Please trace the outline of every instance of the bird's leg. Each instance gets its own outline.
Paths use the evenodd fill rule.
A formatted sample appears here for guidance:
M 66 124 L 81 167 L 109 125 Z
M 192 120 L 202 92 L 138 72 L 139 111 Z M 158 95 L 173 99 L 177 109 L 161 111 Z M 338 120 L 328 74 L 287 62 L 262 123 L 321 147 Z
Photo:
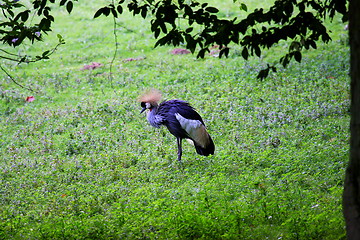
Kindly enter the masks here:
M 182 139 L 181 138 L 177 138 L 178 152 L 178 161 L 181 162 L 182 150 Z

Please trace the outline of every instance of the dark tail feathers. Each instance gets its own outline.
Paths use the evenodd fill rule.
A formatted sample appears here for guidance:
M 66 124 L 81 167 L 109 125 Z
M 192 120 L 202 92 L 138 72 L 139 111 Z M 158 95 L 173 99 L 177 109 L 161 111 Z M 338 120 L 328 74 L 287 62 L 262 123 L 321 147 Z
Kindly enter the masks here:
M 211 154 L 212 155 L 213 155 L 215 150 L 215 146 L 213 142 L 213 141 L 209 135 L 209 140 L 210 140 L 208 145 L 204 148 L 198 145 L 194 142 L 194 144 L 196 151 L 199 155 L 207 156 Z

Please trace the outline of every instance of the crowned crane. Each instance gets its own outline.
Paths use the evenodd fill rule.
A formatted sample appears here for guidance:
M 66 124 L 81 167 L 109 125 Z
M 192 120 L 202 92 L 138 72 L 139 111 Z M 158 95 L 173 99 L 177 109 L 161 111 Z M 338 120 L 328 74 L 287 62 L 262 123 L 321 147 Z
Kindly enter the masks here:
M 161 93 L 156 90 L 151 90 L 140 97 L 139 99 L 142 108 L 141 113 L 148 109 L 147 114 L 147 120 L 153 127 L 160 128 L 161 125 L 165 125 L 168 129 L 177 139 L 178 153 L 178 161 L 181 162 L 182 150 L 182 139 L 187 139 L 192 141 L 198 154 L 206 156 L 214 153 L 215 147 L 212 139 L 208 133 L 201 117 L 189 103 L 179 100 L 174 100 L 164 101 L 158 104 L 161 98 Z

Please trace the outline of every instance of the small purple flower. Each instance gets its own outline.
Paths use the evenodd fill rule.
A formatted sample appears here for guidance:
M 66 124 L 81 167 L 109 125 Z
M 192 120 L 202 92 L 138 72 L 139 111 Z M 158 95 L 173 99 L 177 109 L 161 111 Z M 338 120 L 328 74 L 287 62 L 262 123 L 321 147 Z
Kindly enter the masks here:
M 12 43 L 16 43 L 18 40 L 18 38 L 13 38 L 12 41 Z
M 40 35 L 42 34 L 38 31 L 39 32 L 35 32 L 35 35 L 38 37 L 42 36 Z

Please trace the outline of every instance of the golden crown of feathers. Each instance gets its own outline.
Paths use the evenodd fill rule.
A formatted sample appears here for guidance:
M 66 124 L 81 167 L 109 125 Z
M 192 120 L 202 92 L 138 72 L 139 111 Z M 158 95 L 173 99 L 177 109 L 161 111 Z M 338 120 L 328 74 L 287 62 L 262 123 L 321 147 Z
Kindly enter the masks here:
M 162 96 L 160 91 L 156 89 L 152 89 L 150 90 L 149 90 L 143 94 L 138 98 L 138 101 L 141 102 L 158 103 L 160 101 Z

